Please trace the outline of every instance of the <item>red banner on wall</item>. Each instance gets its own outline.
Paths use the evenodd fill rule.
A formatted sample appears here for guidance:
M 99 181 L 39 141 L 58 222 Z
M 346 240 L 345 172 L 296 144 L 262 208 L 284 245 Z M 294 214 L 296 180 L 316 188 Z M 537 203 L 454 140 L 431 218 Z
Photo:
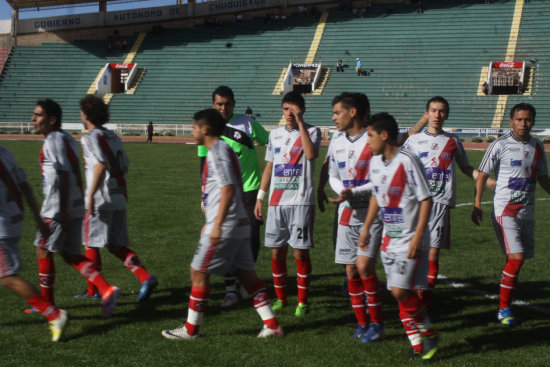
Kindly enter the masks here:
M 522 62 L 493 62 L 493 68 L 522 68 L 524 63 Z
M 131 69 L 134 67 L 134 63 L 130 63 L 126 64 L 122 63 L 109 63 L 109 66 L 114 69 Z

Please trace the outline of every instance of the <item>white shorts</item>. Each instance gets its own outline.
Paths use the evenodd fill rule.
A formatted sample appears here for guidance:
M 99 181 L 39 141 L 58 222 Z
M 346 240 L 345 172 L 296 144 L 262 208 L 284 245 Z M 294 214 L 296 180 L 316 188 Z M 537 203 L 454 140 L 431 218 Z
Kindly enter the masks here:
M 313 234 L 313 226 L 315 214 L 315 206 L 300 206 L 269 206 L 268 211 L 265 230 L 265 246 L 273 248 L 283 247 L 287 244 L 296 249 L 309 249 L 314 247 Z
M 432 207 L 427 229 L 430 231 L 430 248 L 446 249 L 450 249 L 450 237 L 451 233 L 450 212 L 449 206 L 441 203 L 434 202 Z
M 215 274 L 222 276 L 237 269 L 250 270 L 255 270 L 254 261 L 249 238 L 240 238 L 222 239 L 220 243 L 216 246 L 211 246 L 209 234 L 203 234 L 201 237 L 191 263 L 191 268 L 204 273 Z M 249 228 L 246 228 L 247 231 L 250 232 Z
M 335 263 L 349 265 L 355 264 L 357 256 L 365 256 L 376 260 L 380 249 L 383 229 L 383 223 L 378 216 L 374 221 L 370 228 L 370 238 L 367 251 L 362 251 L 358 245 L 358 238 L 364 226 L 348 226 L 338 225 L 338 231 L 336 240 Z
M 381 257 L 386 275 L 387 287 L 390 291 L 392 287 L 411 290 L 428 290 L 427 277 L 429 265 L 428 260 L 429 251 L 422 251 L 417 259 L 408 259 L 407 256 L 408 252 L 387 252 L 381 251 Z
M 18 245 L 19 237 L 13 237 L 11 238 L 0 238 L 0 278 L 9 276 L 17 274 L 23 270 Z
M 534 244 L 535 220 L 523 220 L 507 216 L 495 217 L 493 212 L 492 217 L 494 228 L 503 253 L 509 255 L 509 254 L 522 253 L 524 258 L 532 258 L 534 255 L 535 242 Z
M 73 218 L 72 225 L 68 232 L 63 231 L 61 225 L 56 220 L 49 218 L 43 218 L 42 220 L 48 225 L 50 232 L 49 237 L 43 237 L 39 230 L 38 230 L 34 244 L 35 246 L 53 253 L 60 253 L 72 255 L 77 255 L 81 254 L 82 228 L 83 217 L 78 218 Z
M 108 246 L 113 247 L 128 247 L 129 241 L 127 230 L 127 221 L 126 210 L 114 211 L 94 211 L 95 216 L 91 216 L 89 210 L 86 210 L 83 226 L 82 237 L 82 244 L 94 248 L 104 248 Z

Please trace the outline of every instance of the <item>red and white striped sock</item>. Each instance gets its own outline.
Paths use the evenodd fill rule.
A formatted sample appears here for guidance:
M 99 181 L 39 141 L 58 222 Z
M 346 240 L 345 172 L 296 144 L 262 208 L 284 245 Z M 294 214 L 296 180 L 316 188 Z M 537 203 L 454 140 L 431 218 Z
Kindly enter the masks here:
M 307 304 L 308 296 L 308 292 L 311 273 L 312 269 L 311 260 L 309 256 L 304 259 L 300 259 L 296 258 L 297 268 L 297 279 L 298 295 L 299 303 Z
M 109 290 L 110 286 L 95 267 L 93 263 L 88 259 L 82 255 L 77 255 L 73 261 L 72 259 L 71 265 L 76 269 L 90 282 L 99 289 L 99 292 L 103 295 Z
M 123 247 L 114 252 L 115 256 L 117 256 L 132 273 L 137 276 L 140 282 L 142 283 L 150 278 L 150 274 L 141 263 L 139 258 L 136 253 L 135 253 L 130 249 L 126 247 Z
M 40 286 L 42 297 L 50 303 L 55 304 L 54 297 L 54 285 L 56 272 L 55 269 L 55 265 L 53 257 L 49 257 L 45 258 L 38 258 L 39 272 L 39 278 Z
M 88 259 L 93 263 L 96 269 L 97 269 L 100 273 L 102 269 L 102 265 L 100 251 L 98 248 L 94 248 L 86 247 L 85 254 Z M 87 283 L 88 287 L 88 295 L 90 296 L 94 296 L 98 291 L 97 287 L 95 287 L 92 283 L 88 281 Z
M 376 323 L 383 324 L 382 309 L 381 290 L 380 283 L 378 279 L 376 273 L 364 279 L 361 279 L 363 284 L 363 288 L 365 291 L 367 298 L 367 305 L 369 312 L 370 317 L 370 321 Z
M 37 293 L 34 296 L 26 300 L 31 306 L 35 308 L 49 321 L 53 321 L 58 317 L 60 312 L 58 308 L 53 304 L 45 299 Z
M 189 334 L 193 336 L 198 335 L 201 322 L 209 300 L 210 289 L 201 287 L 192 287 L 189 301 L 188 316 L 185 326 Z
M 278 299 L 286 303 L 287 294 L 286 289 L 287 271 L 286 258 L 282 258 L 278 259 L 272 258 L 272 268 L 273 282 L 276 294 Z
M 366 307 L 365 303 L 364 294 L 363 284 L 361 279 L 348 279 L 348 290 L 352 307 L 359 325 L 368 325 L 368 320 L 366 312 Z
M 260 279 L 256 279 L 256 281 L 250 286 L 246 288 L 246 289 L 252 300 L 255 308 L 257 312 L 266 326 L 271 329 L 276 329 L 280 326 L 273 312 L 269 303 L 269 299 L 267 291 L 264 285 Z
M 420 305 L 420 300 L 416 294 L 412 294 L 404 300 L 399 302 L 399 307 L 400 311 L 399 316 L 404 327 L 413 349 L 422 354 L 422 337 L 416 321 L 416 317 L 418 313 Z
M 500 300 L 499 309 L 507 308 L 510 307 L 514 291 L 517 284 L 519 272 L 523 263 L 523 259 L 514 259 L 508 258 L 507 262 L 503 270 L 501 278 L 500 287 Z

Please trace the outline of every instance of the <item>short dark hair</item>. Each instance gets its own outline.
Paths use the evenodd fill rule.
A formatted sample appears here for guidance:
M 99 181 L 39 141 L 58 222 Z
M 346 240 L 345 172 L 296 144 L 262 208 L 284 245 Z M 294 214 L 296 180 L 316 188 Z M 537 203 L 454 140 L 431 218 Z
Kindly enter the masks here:
M 347 109 L 355 108 L 360 119 L 364 118 L 366 113 L 370 113 L 370 104 L 367 96 L 361 93 L 353 93 L 345 92 L 333 98 L 332 102 L 332 106 L 341 103 L 343 107 Z
M 433 102 L 437 103 L 441 103 L 445 105 L 447 114 L 449 114 L 450 110 L 450 107 L 448 101 L 444 98 L 440 96 L 437 96 L 433 97 L 427 102 L 426 107 L 426 111 L 429 111 L 430 105 Z
M 38 100 L 36 103 L 37 106 L 40 106 L 48 117 L 55 117 L 56 121 L 53 128 L 57 129 L 61 128 L 62 120 L 62 110 L 59 104 L 51 99 L 46 99 L 44 100 Z
M 510 111 L 510 119 L 513 119 L 515 112 L 522 110 L 526 110 L 530 111 L 534 122 L 536 116 L 536 112 L 535 107 L 528 103 L 519 103 L 512 107 Z
M 214 102 L 216 94 L 217 95 L 224 98 L 228 98 L 233 102 L 231 103 L 235 104 L 235 101 L 234 94 L 231 88 L 227 86 L 221 86 L 217 87 L 212 94 L 212 101 Z
M 91 122 L 93 125 L 101 127 L 109 121 L 110 114 L 109 113 L 109 108 L 102 98 L 94 95 L 88 95 L 80 100 L 80 109 L 86 116 L 87 120 Z
M 303 97 L 300 93 L 293 91 L 292 91 L 288 93 L 283 97 L 281 104 L 287 103 L 289 104 L 293 104 L 303 109 L 305 108 L 305 101 Z
M 200 126 L 207 126 L 210 130 L 209 132 L 211 136 L 220 136 L 223 132 L 225 130 L 226 124 L 225 120 L 218 111 L 212 108 L 202 110 L 195 113 L 193 118 L 195 123 Z
M 373 115 L 370 119 L 369 124 L 370 128 L 381 134 L 383 130 L 388 132 L 389 137 L 395 141 L 397 141 L 398 130 L 398 126 L 396 121 L 393 116 L 385 112 L 384 112 Z

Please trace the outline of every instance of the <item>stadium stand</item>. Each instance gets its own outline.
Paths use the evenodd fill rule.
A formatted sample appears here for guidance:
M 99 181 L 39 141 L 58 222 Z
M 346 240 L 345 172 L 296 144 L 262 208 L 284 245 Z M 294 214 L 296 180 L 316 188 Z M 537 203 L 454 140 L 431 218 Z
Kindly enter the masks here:
M 322 95 L 306 95 L 308 109 L 307 120 L 317 125 L 332 125 L 330 100 L 342 91 L 361 91 L 369 96 L 374 112 L 389 111 L 405 126 L 415 122 L 423 111 L 425 101 L 435 95 L 445 96 L 451 104 L 451 117 L 447 125 L 457 127 L 491 127 L 499 96 L 478 95 L 482 71 L 492 61 L 505 61 L 516 1 L 503 0 L 487 5 L 479 1 L 448 0 L 444 1 L 423 1 L 425 13 L 417 14 L 413 5 L 372 5 L 365 18 L 353 18 L 350 10 L 331 10 L 314 61 L 323 63 L 323 68 L 333 68 L 339 58 L 350 67 L 343 73 L 331 72 Z M 221 31 L 210 28 L 174 29 L 164 28 L 162 35 L 147 35 L 133 61 L 146 71 L 134 94 L 115 94 L 110 103 L 113 123 L 146 123 L 150 120 L 161 123 L 189 123 L 194 111 L 209 106 L 211 91 L 221 84 L 232 86 L 237 98 L 237 112 L 242 113 L 250 105 L 263 124 L 277 124 L 280 119 L 280 96 L 271 94 L 289 61 L 304 62 L 317 27 L 317 18 L 289 16 L 286 24 L 265 24 L 262 17 L 240 23 L 225 22 Z M 107 55 L 105 40 L 95 41 L 78 41 L 71 44 L 44 44 L 40 47 L 16 47 L 10 56 L 0 86 L 0 121 L 27 121 L 29 112 L 36 98 L 50 96 L 57 99 L 65 108 L 67 121 L 78 122 L 78 99 L 85 94 L 101 67 L 107 62 L 123 62 L 125 53 Z M 550 3 L 534 2 L 524 7 L 515 61 L 537 59 L 532 65 L 533 86 L 530 96 L 511 96 L 504 104 L 505 108 L 518 101 L 532 101 L 539 112 L 539 128 L 550 113 L 550 96 L 545 78 L 545 63 L 550 53 L 545 37 L 547 26 L 544 15 L 550 13 Z M 361 58 L 365 75 L 358 77 L 354 70 L 355 57 Z

